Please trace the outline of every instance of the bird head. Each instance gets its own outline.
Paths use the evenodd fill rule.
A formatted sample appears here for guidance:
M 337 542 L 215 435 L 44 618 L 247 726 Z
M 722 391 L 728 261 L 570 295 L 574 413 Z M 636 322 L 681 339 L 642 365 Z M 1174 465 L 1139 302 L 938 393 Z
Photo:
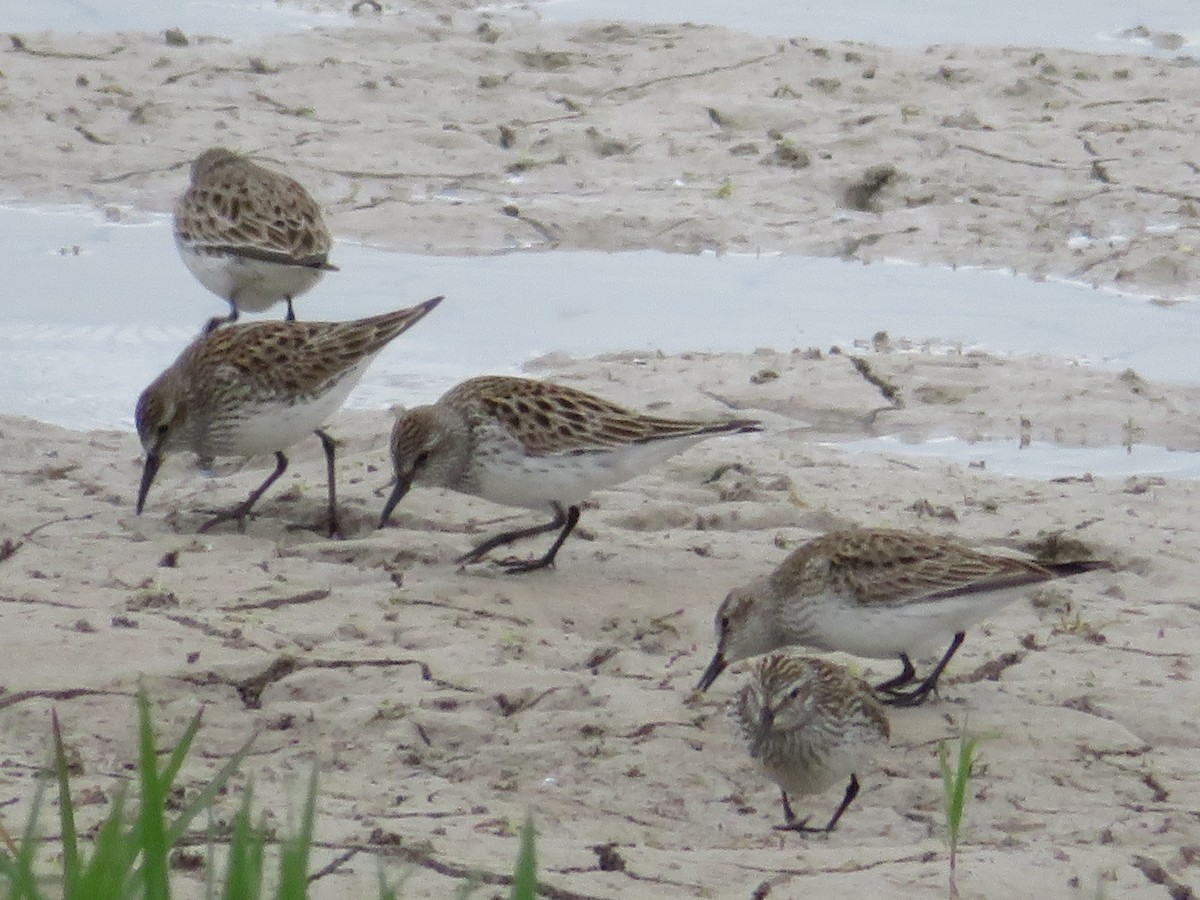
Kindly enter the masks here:
M 730 663 L 774 649 L 778 644 L 772 637 L 764 591 L 767 582 L 760 580 L 730 591 L 718 609 L 714 621 L 717 643 L 717 648 L 698 685 L 699 691 L 706 691 Z
M 456 413 L 445 407 L 431 405 L 416 407 L 403 413 L 394 424 L 391 439 L 391 452 L 395 474 L 396 484 L 383 510 L 379 527 L 384 527 L 396 505 L 407 493 L 414 483 L 453 486 L 466 467 L 470 452 L 469 442 L 466 438 L 466 425 Z
M 136 512 L 140 515 L 153 480 L 167 452 L 178 442 L 184 417 L 183 405 L 173 383 L 164 373 L 141 394 L 137 404 L 135 416 L 137 429 L 146 457 L 137 499 Z

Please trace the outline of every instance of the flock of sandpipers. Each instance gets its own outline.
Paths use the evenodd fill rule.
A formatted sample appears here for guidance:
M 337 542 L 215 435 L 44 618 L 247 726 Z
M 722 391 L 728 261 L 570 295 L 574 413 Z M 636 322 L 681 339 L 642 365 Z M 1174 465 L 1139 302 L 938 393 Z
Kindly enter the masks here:
M 716 614 L 717 650 L 697 686 L 706 691 L 731 662 L 765 654 L 733 703 L 752 757 L 781 789 L 785 830 L 831 832 L 859 789 L 857 773 L 890 738 L 885 706 L 914 706 L 927 700 L 969 627 L 1039 582 L 1112 566 L 1101 559 L 1052 564 L 974 551 L 950 540 L 910 531 L 858 527 L 826 534 L 797 548 L 770 574 L 729 593 Z M 296 322 L 292 301 L 329 272 L 331 240 L 319 206 L 297 181 L 216 147 L 201 154 L 191 166 L 191 182 L 175 209 L 175 237 L 184 262 L 202 284 L 230 303 L 229 317 L 213 319 L 138 399 L 135 422 L 146 456 L 136 506 L 140 515 L 161 462 L 171 451 L 188 450 L 202 458 L 275 454 L 276 468 L 243 502 L 203 522 L 200 532 L 230 520 L 243 527 L 254 505 L 287 468 L 286 449 L 312 433 L 322 441 L 327 462 L 329 536 L 341 535 L 336 496 L 335 442 L 323 429 L 383 347 L 438 306 L 441 296 L 399 311 L 348 322 Z M 389 442 L 396 482 L 379 519 L 381 529 L 412 485 L 439 486 L 501 504 L 552 513 L 550 522 L 492 536 L 458 559 L 462 563 L 479 562 L 496 549 L 539 534 L 558 532 L 542 556 L 498 562 L 510 574 L 548 568 L 578 521 L 582 502 L 594 491 L 620 484 L 706 437 L 762 431 L 757 420 L 689 421 L 644 415 L 582 391 L 539 380 L 489 375 L 464 381 L 432 404 L 407 410 L 395 422 Z M 795 646 L 902 662 L 901 674 L 873 687 L 834 662 L 773 652 Z M 842 801 L 826 824 L 814 827 L 794 814 L 789 797 L 822 791 L 849 779 Z M 946 640 L 949 647 L 928 675 L 918 679 L 911 657 Z M 288 307 L 285 321 L 238 323 L 239 311 L 262 311 L 282 300 Z

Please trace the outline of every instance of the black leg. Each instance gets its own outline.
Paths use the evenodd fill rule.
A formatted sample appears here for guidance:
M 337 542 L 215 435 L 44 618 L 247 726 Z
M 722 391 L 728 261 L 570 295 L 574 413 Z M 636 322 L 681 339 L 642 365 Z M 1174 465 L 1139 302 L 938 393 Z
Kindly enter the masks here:
M 794 822 L 796 818 L 787 796 L 786 792 L 781 789 L 781 799 L 783 811 L 784 813 L 785 823 L 790 823 Z
M 218 317 L 214 317 L 207 322 L 205 329 L 205 334 L 209 334 L 222 325 L 233 323 L 237 321 L 239 317 L 239 310 L 235 302 L 237 301 L 230 299 L 230 315 L 224 318 Z
M 935 691 L 938 680 L 951 659 L 965 638 L 965 633 L 961 631 L 956 633 L 949 647 L 939 662 L 928 676 L 916 687 L 909 691 L 892 691 L 880 700 L 885 704 L 900 707 L 911 707 L 920 705 L 926 701 L 931 693 Z
M 562 530 L 545 555 L 539 559 L 504 561 L 502 565 L 508 575 L 534 571 L 554 565 L 556 554 L 578 522 L 580 515 L 580 509 L 576 505 L 568 508 Z
M 826 826 L 822 827 L 807 826 L 808 818 L 797 820 L 788 801 L 786 793 L 781 791 L 786 822 L 784 825 L 774 826 L 774 830 L 785 831 L 794 831 L 800 833 L 828 833 L 833 831 L 844 812 L 859 793 L 859 783 L 856 776 L 852 774 L 844 794 L 842 802 Z
M 493 549 L 527 538 L 553 531 L 562 528 L 561 532 L 548 552 L 539 559 L 527 560 L 504 563 L 505 570 L 511 573 L 530 571 L 552 565 L 557 551 L 578 522 L 580 511 L 575 505 L 565 511 L 555 503 L 555 518 L 547 524 L 502 533 L 486 540 L 458 559 L 459 563 L 477 562 Z
M 292 322 L 296 320 L 292 303 L 292 296 L 285 297 L 287 308 L 287 313 L 284 321 Z
M 894 693 L 896 689 L 904 686 L 912 682 L 915 677 L 915 669 L 907 653 L 901 653 L 900 658 L 904 667 L 902 672 L 895 677 L 875 686 L 875 692 Z
M 846 788 L 842 802 L 824 830 L 827 832 L 832 832 L 846 809 L 855 798 L 859 792 L 860 785 L 855 774 L 851 774 L 850 781 Z
M 785 822 L 783 825 L 773 826 L 774 830 L 781 831 L 794 831 L 800 833 L 811 833 L 823 830 L 807 826 L 808 817 L 797 819 L 785 791 L 781 787 L 781 799 Z
M 456 560 L 460 563 L 478 562 L 489 552 L 495 548 L 561 528 L 566 520 L 565 515 L 560 508 L 556 508 L 556 518 L 547 524 L 502 533 L 484 541 Z
M 314 432 L 322 442 L 327 464 L 328 504 L 328 534 L 330 538 L 344 536 L 340 528 L 336 498 L 335 441 L 323 430 L 318 429 Z
M 253 491 L 245 501 L 232 509 L 221 512 L 203 524 L 198 530 L 203 533 L 219 523 L 232 520 L 237 521 L 240 530 L 244 532 L 246 519 L 254 505 L 265 492 L 286 470 L 288 464 L 287 457 L 280 451 L 275 454 L 277 462 L 276 468 L 260 487 Z

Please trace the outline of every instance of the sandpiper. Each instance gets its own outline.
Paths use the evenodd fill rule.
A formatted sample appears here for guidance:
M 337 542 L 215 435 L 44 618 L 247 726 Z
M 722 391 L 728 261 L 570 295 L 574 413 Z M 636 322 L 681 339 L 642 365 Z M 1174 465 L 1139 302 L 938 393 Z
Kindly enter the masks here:
M 803 832 L 831 832 L 859 791 L 857 773 L 887 742 L 890 734 L 887 716 L 868 684 L 843 667 L 823 660 L 775 654 L 764 658 L 756 667 L 749 682 L 738 695 L 735 707 L 751 755 L 780 788 L 785 822 L 776 829 Z M 809 827 L 807 817 L 797 820 L 788 797 L 821 792 L 849 777 L 841 804 L 824 827 Z
M 1112 569 L 1111 563 L 1099 560 L 1047 563 L 974 551 L 952 540 L 911 531 L 877 528 L 858 528 L 833 532 L 805 543 L 790 554 L 772 574 L 729 592 L 716 614 L 717 649 L 698 686 L 705 691 L 729 663 L 791 645 L 881 659 L 898 656 L 904 668 L 899 675 L 875 687 L 887 704 L 905 706 L 923 703 L 964 638 L 965 629 L 1023 594 L 1031 585 L 1098 569 Z M 950 645 L 930 674 L 912 688 L 903 690 L 917 678 L 911 655 L 950 638 Z
M 276 469 L 241 505 L 220 513 L 202 525 L 202 532 L 221 522 L 235 519 L 241 527 L 255 502 L 288 467 L 284 450 L 312 432 L 321 439 L 327 460 L 329 536 L 341 533 L 337 518 L 333 441 L 321 427 L 340 407 L 374 358 L 387 344 L 430 312 L 444 298 L 438 297 L 412 307 L 351 322 L 267 322 L 227 325 L 202 333 L 139 397 L 135 419 L 146 457 L 135 510 L 141 514 L 151 484 L 167 452 L 186 449 L 204 458 L 274 453 Z
M 313 287 L 327 271 L 337 271 L 328 261 L 331 239 L 319 206 L 297 180 L 254 164 L 244 156 L 223 148 L 211 148 L 202 153 L 191 165 L 191 183 L 176 205 L 174 216 L 175 239 L 185 265 L 204 286 L 231 304 L 228 320 L 212 319 L 210 329 L 224 321 L 236 321 L 240 311 L 262 312 L 282 299 L 287 305 L 287 321 L 295 320 L 292 299 Z
M 754 420 L 700 421 L 668 419 L 641 414 L 580 390 L 539 380 L 506 376 L 483 376 L 459 384 L 433 404 L 410 409 L 396 421 L 390 442 L 397 482 L 381 515 L 380 528 L 413 484 L 439 486 L 507 505 L 553 512 L 553 520 L 542 525 L 505 532 L 484 541 L 458 560 L 462 563 L 478 561 L 494 548 L 547 532 L 560 531 L 548 551 L 540 558 L 505 561 L 502 565 L 509 573 L 526 572 L 552 565 L 558 551 L 579 520 L 581 502 L 594 491 L 623 483 L 697 442 L 710 436 L 762 430 Z

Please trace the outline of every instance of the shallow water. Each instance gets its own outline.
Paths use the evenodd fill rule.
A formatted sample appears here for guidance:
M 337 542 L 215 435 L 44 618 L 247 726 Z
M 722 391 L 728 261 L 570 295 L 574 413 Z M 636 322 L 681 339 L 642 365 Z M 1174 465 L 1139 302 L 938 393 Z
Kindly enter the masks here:
M 653 3 L 634 3 L 629 0 L 534 0 L 513 5 L 529 6 L 549 21 L 576 22 L 595 19 L 718 24 L 768 36 L 803 36 L 821 40 L 852 40 L 899 46 L 922 46 L 935 43 L 967 43 L 981 45 L 1053 46 L 1095 52 L 1170 56 L 1195 53 L 1200 40 L 1200 5 L 1192 0 L 1060 0 L 1054 3 L 998 2 L 991 0 L 871 0 L 837 4 L 822 0 L 742 0 L 732 3 L 721 0 L 657 0 Z M 1185 46 L 1156 46 L 1153 38 L 1120 35 L 1137 26 L 1180 36 Z
M 156 32 L 178 27 L 186 34 L 217 34 L 233 38 L 260 37 L 281 32 L 302 30 L 323 25 L 341 25 L 353 22 L 350 14 L 341 12 L 313 12 L 294 4 L 255 0 L 174 0 L 168 3 L 151 3 L 144 0 L 3 0 L 0 23 L 7 33 L 47 29 L 69 32 L 142 31 Z
M 554 351 L 578 357 L 616 351 L 742 351 L 851 345 L 885 329 L 895 344 L 908 339 L 918 346 L 977 348 L 999 353 L 1048 353 L 1115 369 L 1133 368 L 1146 378 L 1196 381 L 1194 335 L 1200 332 L 1200 304 L 1183 303 L 1168 307 L 1071 284 L 1034 281 L 997 272 L 887 264 L 870 265 L 792 256 L 673 255 L 650 251 L 614 254 L 590 252 L 517 253 L 492 257 L 419 257 L 339 241 L 332 258 L 341 268 L 296 302 L 303 319 L 344 319 L 371 315 L 445 293 L 447 300 L 430 317 L 383 351 L 348 405 L 375 408 L 430 401 L 453 383 L 475 374 L 517 371 L 528 359 Z M 211 316 L 224 314 L 227 306 L 193 280 L 176 253 L 166 216 L 145 216 L 115 224 L 91 212 L 0 209 L 0 253 L 8 262 L 6 296 L 29 302 L 4 302 L 0 314 L 0 413 L 21 414 L 74 428 L 132 428 L 132 408 L 141 389 L 169 364 Z M 262 317 L 279 318 L 282 307 Z

